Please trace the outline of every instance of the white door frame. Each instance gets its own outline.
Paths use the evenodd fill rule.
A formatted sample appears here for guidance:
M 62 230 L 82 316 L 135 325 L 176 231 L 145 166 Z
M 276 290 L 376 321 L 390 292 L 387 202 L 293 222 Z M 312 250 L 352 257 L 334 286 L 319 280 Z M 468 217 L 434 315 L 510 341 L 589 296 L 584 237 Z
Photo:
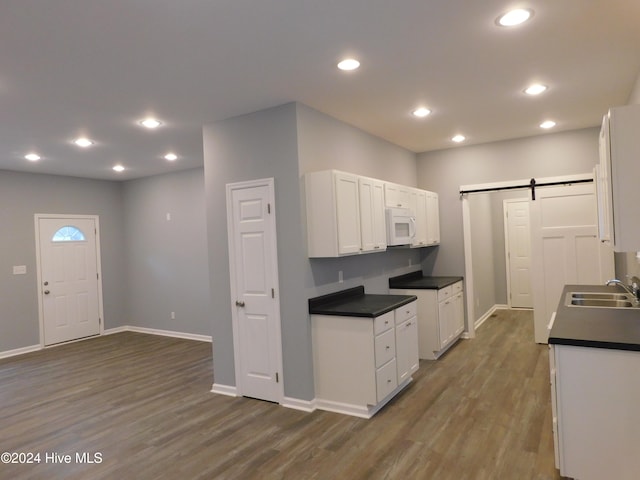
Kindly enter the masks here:
M 471 222 L 469 205 L 468 200 L 468 194 L 461 195 L 463 222 L 463 233 L 465 264 L 465 288 L 467 312 L 467 320 L 465 337 L 470 338 L 475 337 L 475 328 L 485 320 L 485 318 L 475 319 L 474 295 L 473 274 L 471 244 Z M 505 188 L 512 188 L 529 184 L 531 179 L 521 179 L 517 180 L 471 185 L 461 185 L 458 190 L 462 191 Z M 573 181 L 594 179 L 593 172 L 589 173 L 564 176 L 537 178 L 536 183 L 570 182 Z M 541 185 L 535 188 L 543 188 Z
M 57 214 L 34 214 L 36 257 L 37 285 L 38 311 L 39 313 L 39 330 L 40 348 L 45 348 L 44 329 L 44 310 L 42 300 L 42 287 L 43 285 L 41 267 L 40 248 L 40 234 L 39 219 L 68 219 L 72 221 L 75 219 L 91 219 L 95 221 L 96 235 L 96 265 L 98 276 L 97 288 L 98 290 L 98 306 L 100 335 L 104 335 L 104 318 L 103 305 L 102 282 L 100 238 L 99 215 Z M 69 343 L 77 340 L 73 340 L 63 343 Z M 61 344 L 51 345 L 56 346 Z
M 266 186 L 268 189 L 269 203 L 274 206 L 273 214 L 269 216 L 273 233 L 272 244 L 276 253 L 271 259 L 271 267 L 275 277 L 274 284 L 279 287 L 278 261 L 277 254 L 277 236 L 275 210 L 275 197 L 274 178 L 266 178 L 241 182 L 226 184 L 226 191 L 227 227 L 229 252 L 230 290 L 230 300 L 232 306 L 238 297 L 236 287 L 237 278 L 235 261 L 236 251 L 233 228 L 232 201 L 232 193 L 233 189 L 249 188 Z M 238 367 L 242 363 L 241 354 L 237 308 L 231 308 L 233 337 L 235 376 L 236 388 L 235 395 L 243 396 L 243 387 L 242 369 Z M 282 404 L 284 399 L 284 375 L 283 371 L 281 321 L 279 288 L 275 288 L 275 313 L 278 319 L 275 334 L 277 338 L 276 359 L 278 369 L 281 374 L 281 378 L 277 385 L 279 398 L 278 403 Z
M 511 285 L 511 281 L 510 260 L 509 253 L 511 248 L 508 230 L 508 221 L 506 213 L 507 211 L 507 205 L 511 203 L 528 202 L 530 198 L 526 197 L 520 197 L 522 198 L 504 199 L 503 201 L 504 223 L 505 249 L 506 281 L 507 289 L 507 304 L 510 309 L 512 308 Z

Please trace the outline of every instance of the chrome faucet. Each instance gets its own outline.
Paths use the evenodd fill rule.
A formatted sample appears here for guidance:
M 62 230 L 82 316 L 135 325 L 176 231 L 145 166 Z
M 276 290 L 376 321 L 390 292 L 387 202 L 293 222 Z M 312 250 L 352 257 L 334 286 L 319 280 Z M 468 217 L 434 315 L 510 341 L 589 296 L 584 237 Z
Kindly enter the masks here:
M 632 282 L 632 286 L 631 287 L 627 285 L 623 282 L 617 279 L 612 279 L 607 281 L 606 284 L 607 286 L 614 285 L 618 285 L 622 287 L 627 293 L 633 296 L 635 301 L 638 302 L 640 299 L 640 279 L 635 276 L 631 278 Z

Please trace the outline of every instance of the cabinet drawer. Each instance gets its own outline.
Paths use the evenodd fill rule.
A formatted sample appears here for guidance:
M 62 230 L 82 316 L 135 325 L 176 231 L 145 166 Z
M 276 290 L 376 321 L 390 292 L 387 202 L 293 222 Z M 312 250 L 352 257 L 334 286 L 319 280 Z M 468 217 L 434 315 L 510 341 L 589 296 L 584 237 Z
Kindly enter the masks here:
M 452 294 L 454 295 L 463 291 L 463 282 L 461 281 L 458 282 L 452 285 Z
M 376 375 L 377 401 L 379 402 L 392 392 L 397 386 L 396 360 L 393 359 L 386 364 L 378 369 L 377 368 Z
M 446 287 L 439 290 L 438 291 L 438 302 L 440 302 L 448 298 L 452 295 L 453 287 L 454 286 L 450 285 Z
M 382 315 L 374 318 L 374 334 L 377 335 L 393 327 L 394 325 L 394 311 L 384 313 L 386 314 Z
M 396 353 L 395 340 L 395 331 L 391 329 L 375 337 L 375 362 L 376 368 L 380 367 L 395 357 Z
M 395 324 L 398 325 L 402 323 L 408 319 L 416 316 L 417 310 L 417 300 L 398 308 L 394 311 L 395 313 Z

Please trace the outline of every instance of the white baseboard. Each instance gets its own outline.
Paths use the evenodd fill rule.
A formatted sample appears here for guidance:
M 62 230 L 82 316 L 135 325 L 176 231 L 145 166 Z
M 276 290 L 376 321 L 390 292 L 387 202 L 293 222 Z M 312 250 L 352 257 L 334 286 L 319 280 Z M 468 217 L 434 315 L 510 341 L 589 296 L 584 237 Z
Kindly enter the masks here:
M 150 334 L 192 340 L 207 342 L 212 343 L 212 337 L 207 335 L 193 334 L 181 332 L 143 327 L 133 326 L 128 325 L 106 330 L 102 333 L 106 335 L 128 331 L 132 332 Z
M 211 343 L 213 337 L 204 335 L 194 334 L 172 331 L 147 328 L 143 327 L 129 326 L 121 326 L 109 329 L 105 329 L 102 333 L 102 335 L 109 335 L 128 331 L 156 335 L 192 340 L 201 341 Z M 17 349 L 0 352 L 0 359 L 14 356 L 39 350 L 43 348 L 41 345 L 34 345 L 32 346 L 19 348 Z M 77 341 L 82 341 L 87 339 L 80 339 Z
M 210 392 L 218 394 L 235 397 L 239 396 L 238 394 L 237 387 L 235 386 L 218 384 L 214 383 Z
M 494 314 L 497 310 L 508 309 L 508 305 L 502 304 L 496 304 L 492 307 L 482 316 L 475 322 L 475 329 L 477 329 L 489 318 Z
M 316 403 L 315 399 L 310 401 L 289 397 L 284 397 L 281 405 L 285 407 L 302 411 L 310 413 L 316 410 Z
M 39 345 L 34 345 L 26 347 L 0 352 L 0 359 L 7 358 L 28 353 L 35 351 L 41 350 L 42 349 L 41 345 L 37 344 Z

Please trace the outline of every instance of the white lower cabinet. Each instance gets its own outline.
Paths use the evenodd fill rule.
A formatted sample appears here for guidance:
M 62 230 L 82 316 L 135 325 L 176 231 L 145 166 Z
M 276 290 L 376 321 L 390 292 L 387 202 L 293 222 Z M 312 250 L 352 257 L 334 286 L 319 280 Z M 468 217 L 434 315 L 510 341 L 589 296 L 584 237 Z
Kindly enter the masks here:
M 464 301 L 463 282 L 460 281 L 441 289 L 390 289 L 391 293 L 417 296 L 419 314 L 417 320 L 419 359 L 437 359 L 458 340 L 464 331 Z
M 417 303 L 415 301 L 375 318 L 327 315 L 311 315 L 312 329 L 316 408 L 368 418 L 372 416 L 411 381 L 411 374 L 417 370 L 419 365 L 416 314 Z
M 640 352 L 632 351 L 562 345 L 550 345 L 550 366 L 554 437 L 556 464 L 562 476 L 582 480 L 599 480 L 604 479 L 637 480 L 640 470 L 640 383 L 637 378 L 640 367 Z

